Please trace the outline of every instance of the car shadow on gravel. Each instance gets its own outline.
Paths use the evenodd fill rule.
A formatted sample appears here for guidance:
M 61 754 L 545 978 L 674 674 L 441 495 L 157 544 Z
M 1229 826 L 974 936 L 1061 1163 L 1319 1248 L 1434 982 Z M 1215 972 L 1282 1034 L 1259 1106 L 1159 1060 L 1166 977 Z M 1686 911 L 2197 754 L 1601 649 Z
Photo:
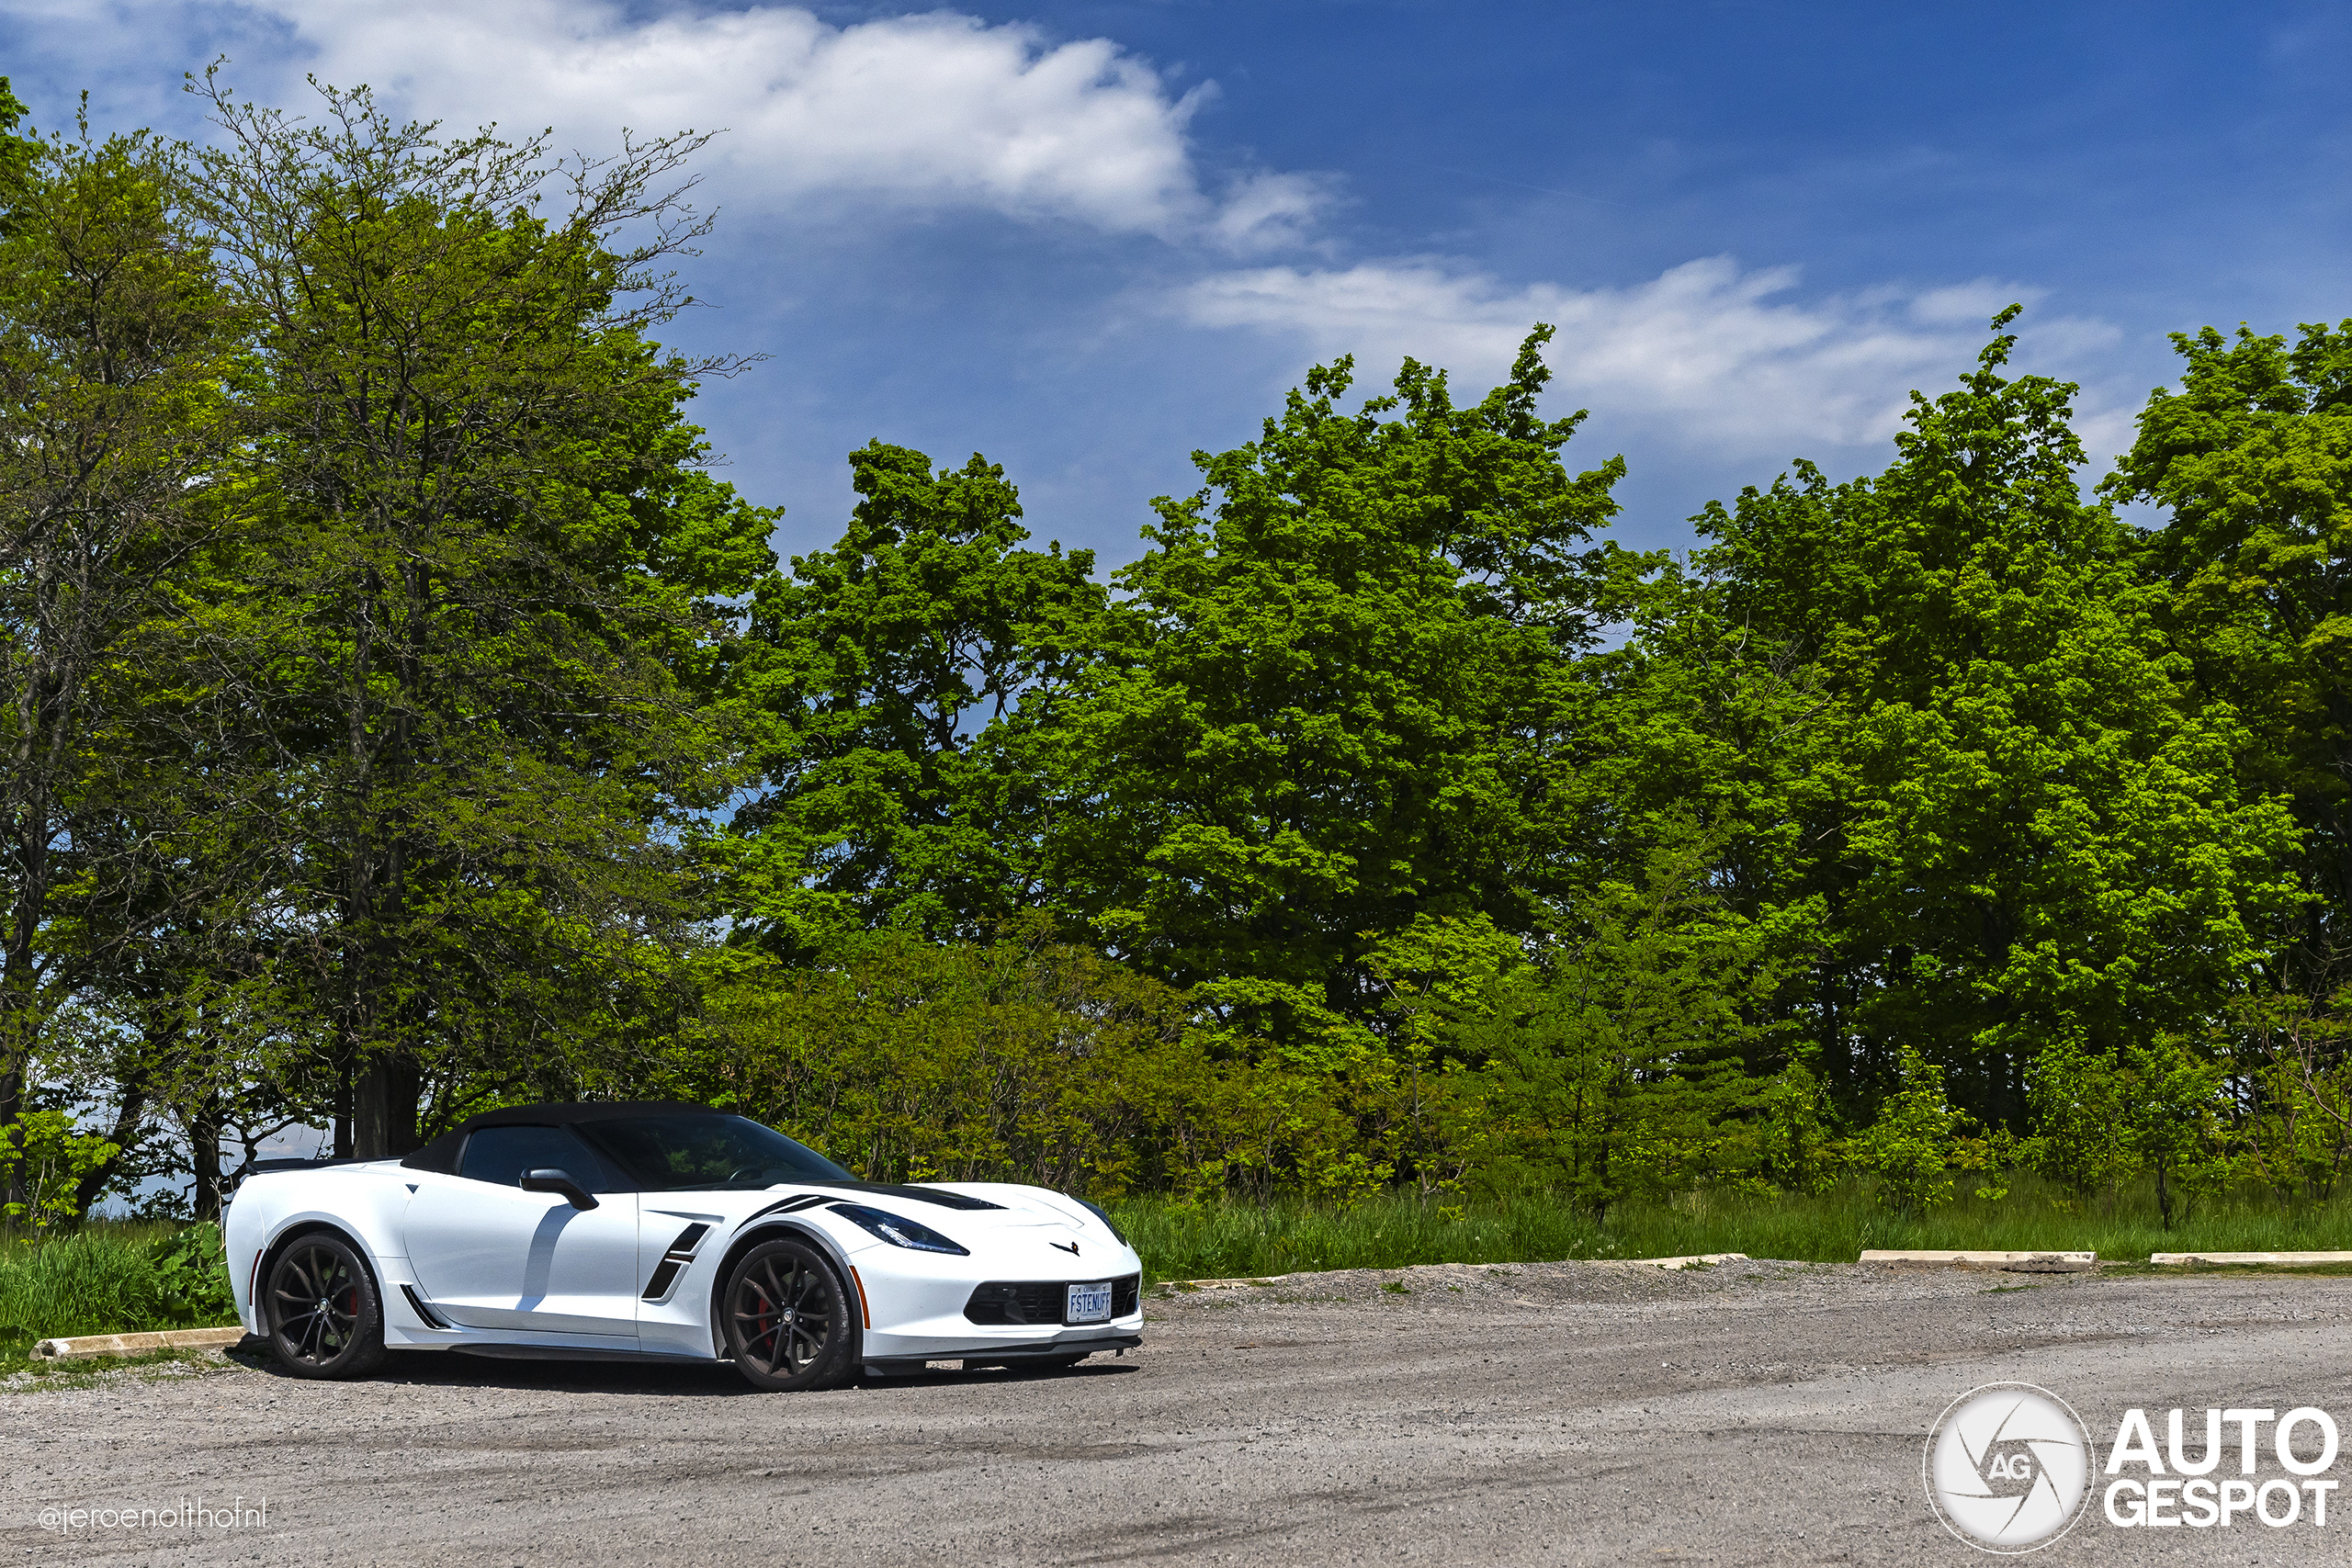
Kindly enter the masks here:
M 1140 1362 L 1112 1360 L 1098 1365 L 1091 1362 L 1062 1368 L 1020 1368 L 995 1366 L 966 1370 L 952 1362 L 935 1363 L 922 1373 L 862 1378 L 860 1386 L 871 1389 L 899 1387 L 933 1387 L 965 1384 L 992 1384 L 1081 1381 L 1093 1378 L 1116 1378 L 1141 1371 Z
M 724 1362 L 689 1361 L 673 1365 L 616 1360 L 484 1357 L 448 1351 L 393 1351 L 368 1382 L 398 1386 L 573 1391 L 582 1393 L 704 1397 L 766 1396 Z M 918 1374 L 863 1378 L 856 1386 L 875 1390 L 1114 1378 L 1141 1370 L 1138 1362 L 1114 1361 L 1065 1368 L 984 1368 L 967 1371 L 944 1362 Z M 272 1376 L 292 1381 L 266 1354 L 244 1362 Z
M 591 1359 L 515 1359 L 470 1355 L 452 1351 L 393 1352 L 367 1382 L 380 1384 L 446 1388 L 468 1387 L 576 1391 L 588 1393 L 729 1397 L 760 1393 L 729 1365 L 700 1360 L 666 1364 Z

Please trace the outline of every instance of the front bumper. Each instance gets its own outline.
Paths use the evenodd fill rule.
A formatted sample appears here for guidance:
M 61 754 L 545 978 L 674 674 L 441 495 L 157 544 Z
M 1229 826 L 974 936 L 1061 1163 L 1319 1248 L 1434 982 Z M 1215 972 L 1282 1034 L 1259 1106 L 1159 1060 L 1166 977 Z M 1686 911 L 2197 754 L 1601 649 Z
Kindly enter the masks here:
M 1017 1366 L 1024 1362 L 1052 1362 L 1101 1351 L 1120 1351 L 1141 1347 L 1141 1334 L 1130 1331 L 1106 1335 L 1100 1332 L 1103 1325 L 1087 1325 L 1091 1337 L 1073 1337 L 995 1346 L 912 1357 L 878 1357 L 869 1354 L 864 1361 L 866 1372 L 877 1375 L 914 1375 L 934 1361 L 959 1360 L 967 1364 Z
M 975 1323 L 965 1314 L 976 1290 L 985 1283 L 1022 1280 L 1058 1291 L 1071 1284 L 1140 1276 L 1140 1261 L 1130 1250 L 1103 1259 L 1102 1275 L 1057 1269 L 1050 1277 L 1037 1278 L 1045 1271 L 1012 1269 L 1002 1255 L 952 1258 L 871 1247 L 851 1256 L 866 1314 L 863 1359 L 868 1363 L 1058 1356 L 1139 1346 L 1144 1320 L 1139 1290 L 1131 1309 L 1105 1321 L 1082 1324 L 1031 1322 Z

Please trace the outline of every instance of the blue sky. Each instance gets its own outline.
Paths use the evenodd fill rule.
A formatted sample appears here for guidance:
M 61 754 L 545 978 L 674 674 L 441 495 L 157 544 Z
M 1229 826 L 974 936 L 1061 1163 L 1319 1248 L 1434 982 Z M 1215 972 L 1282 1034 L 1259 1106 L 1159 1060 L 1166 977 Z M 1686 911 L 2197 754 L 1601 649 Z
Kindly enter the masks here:
M 1684 543 L 1690 513 L 1806 455 L 1838 474 L 1876 468 L 1908 388 L 1941 389 L 1971 359 L 1993 309 L 2025 299 L 2026 362 L 2084 383 L 2083 430 L 2102 457 L 2128 440 L 2130 414 L 2171 368 L 2165 332 L 2246 321 L 2266 331 L 2352 315 L 2347 221 L 2352 9 L 2341 6 L 1191 3 L 752 9 L 551 0 L 246 0 L 240 4 L 15 0 L 0 22 L 0 64 L 49 126 L 88 87 L 97 120 L 200 134 L 177 82 L 217 51 L 248 96 L 303 107 L 302 74 L 374 85 L 401 108 L 469 126 L 486 118 L 602 149 L 619 130 L 722 129 L 704 163 L 722 226 L 687 278 L 711 304 L 673 329 L 683 346 L 771 355 L 764 366 L 707 391 L 699 411 L 747 495 L 788 509 L 780 547 L 830 543 L 849 502 L 842 454 L 875 435 L 956 462 L 977 448 L 1009 466 L 1036 533 L 1130 559 L 1152 494 L 1192 488 L 1187 452 L 1244 440 L 1313 359 L 1351 350 L 1375 379 L 1407 352 L 1451 367 L 1465 389 L 1489 384 L 1531 320 L 1557 321 L 1555 410 L 1592 409 L 1571 458 L 1629 457 L 1621 536 L 1636 545 Z

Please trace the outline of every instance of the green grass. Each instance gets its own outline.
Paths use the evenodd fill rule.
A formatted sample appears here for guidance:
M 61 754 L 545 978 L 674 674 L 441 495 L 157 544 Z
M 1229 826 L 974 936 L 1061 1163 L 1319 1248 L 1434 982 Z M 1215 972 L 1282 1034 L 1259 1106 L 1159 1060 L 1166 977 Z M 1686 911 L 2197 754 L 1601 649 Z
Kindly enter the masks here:
M 1145 1260 L 1148 1280 L 1250 1277 L 1297 1271 L 1453 1262 L 1473 1264 L 1742 1252 L 1753 1258 L 1851 1262 L 1865 1247 L 2095 1250 L 2102 1259 L 2143 1260 L 2154 1251 L 2352 1250 L 2352 1200 L 2292 1209 L 2252 1190 L 2203 1200 L 2191 1216 L 2166 1232 L 2149 1190 L 2126 1190 L 2112 1202 L 2078 1203 L 2036 1179 L 2021 1178 L 2005 1199 L 1985 1201 L 1968 1195 L 1909 1222 L 1879 1208 L 1861 1181 L 1851 1181 L 1819 1198 L 1702 1190 L 1664 1201 L 1621 1204 L 1602 1224 L 1548 1193 L 1468 1202 L 1453 1217 L 1407 1196 L 1381 1196 L 1342 1210 L 1289 1199 L 1259 1205 L 1225 1201 L 1193 1205 L 1138 1198 L 1108 1205 Z
M 155 1248 L 176 1235 L 177 1227 L 161 1222 L 94 1222 L 69 1235 L 43 1240 L 0 1239 L 0 1359 L 21 1359 L 39 1337 L 228 1325 L 235 1320 L 211 1302 L 192 1307 L 186 1296 L 175 1292 L 170 1272 L 158 1267 Z
M 2291 1209 L 2251 1190 L 2204 1201 L 2191 1217 L 2167 1233 L 2147 1189 L 2127 1190 L 2112 1202 L 2075 1203 L 2056 1189 L 2027 1177 L 1999 1201 L 1965 1197 L 1910 1222 L 1881 1210 L 1859 1180 L 1815 1199 L 1710 1190 L 1617 1207 L 1603 1224 L 1549 1193 L 1468 1202 L 1453 1214 L 1406 1196 L 1381 1196 L 1342 1210 L 1291 1199 L 1261 1204 L 1126 1200 L 1109 1206 L 1144 1258 L 1148 1280 L 1261 1276 L 1301 1271 L 1449 1262 L 1477 1264 L 1741 1252 L 1760 1258 L 1851 1262 L 1864 1247 L 1924 1247 L 2096 1251 L 2103 1260 L 2144 1260 L 2152 1251 L 2263 1251 L 2352 1249 L 2352 1200 Z M 162 1222 L 97 1222 L 48 1241 L 0 1240 L 0 1359 L 20 1361 L 38 1337 L 231 1324 L 224 1274 L 207 1291 L 159 1266 L 156 1249 L 178 1232 Z

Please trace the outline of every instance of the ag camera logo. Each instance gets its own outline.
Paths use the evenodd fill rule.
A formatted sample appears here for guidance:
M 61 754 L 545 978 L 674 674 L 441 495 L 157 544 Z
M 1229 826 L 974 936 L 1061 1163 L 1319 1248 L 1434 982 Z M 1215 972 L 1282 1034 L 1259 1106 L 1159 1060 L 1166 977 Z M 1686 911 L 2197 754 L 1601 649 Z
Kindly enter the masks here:
M 1946 1409 L 1928 1437 L 1922 1476 L 1931 1505 L 1944 1526 L 1971 1546 L 1999 1555 L 2033 1551 L 2062 1537 L 2082 1516 L 2094 1461 L 2086 1428 L 2064 1401 L 2035 1385 L 2005 1382 L 1972 1389 Z

